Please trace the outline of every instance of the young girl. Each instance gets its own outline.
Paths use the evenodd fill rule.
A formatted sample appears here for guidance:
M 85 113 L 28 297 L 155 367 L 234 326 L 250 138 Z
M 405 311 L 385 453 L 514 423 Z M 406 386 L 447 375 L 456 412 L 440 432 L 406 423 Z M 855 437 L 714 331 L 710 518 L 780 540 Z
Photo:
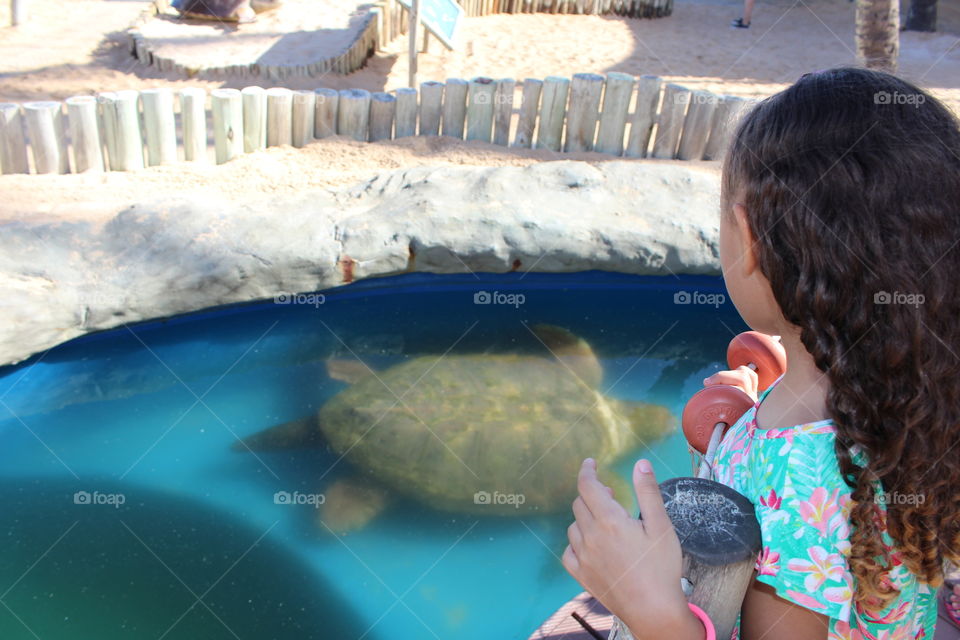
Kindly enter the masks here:
M 742 604 L 739 633 L 744 640 L 847 640 L 932 638 L 937 614 L 936 588 L 942 583 L 944 560 L 960 561 L 960 131 L 956 117 L 931 96 L 892 75 L 843 67 L 804 76 L 791 87 L 757 105 L 739 125 L 724 162 L 721 199 L 720 258 L 727 291 L 746 323 L 758 331 L 782 336 L 789 369 L 724 436 L 712 474 L 754 502 L 764 544 L 754 580 Z M 642 521 L 631 517 L 598 481 L 592 459 L 582 466 L 564 567 L 641 639 L 701 640 L 710 625 L 688 608 L 680 587 L 682 551 L 663 506 L 649 461 L 639 460 L 633 474 Z M 743 368 L 710 376 L 705 384 L 736 384 L 756 394 L 756 375 Z

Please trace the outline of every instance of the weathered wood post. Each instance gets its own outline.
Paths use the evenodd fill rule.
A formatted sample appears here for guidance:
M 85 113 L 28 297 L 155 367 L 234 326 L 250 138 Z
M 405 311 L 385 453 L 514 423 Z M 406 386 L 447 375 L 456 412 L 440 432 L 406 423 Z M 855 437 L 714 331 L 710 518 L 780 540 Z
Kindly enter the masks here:
M 193 87 L 180 90 L 180 105 L 184 154 L 185 161 L 192 162 L 205 162 L 207 158 L 207 129 L 205 104 L 206 100 L 206 90 L 199 88 Z
M 316 88 L 315 108 L 314 137 L 318 139 L 336 135 L 337 131 L 337 118 L 339 95 L 337 90 L 328 88 Z
M 46 174 L 69 173 L 69 161 L 64 136 L 61 109 L 61 103 L 50 101 L 28 102 L 23 105 L 27 128 L 33 153 L 35 170 L 39 174 Z
M 410 0 L 411 9 L 409 13 L 408 38 L 408 87 L 417 87 L 417 68 L 418 64 L 417 55 L 417 28 L 420 17 L 420 0 Z
M 420 84 L 420 115 L 419 134 L 437 136 L 440 132 L 444 84 L 436 81 L 427 81 Z
M 514 140 L 514 146 L 529 149 L 532 145 L 543 82 L 539 79 L 527 78 L 523 82 L 520 110 L 516 134 Z
M 407 137 L 416 135 L 418 109 L 416 89 L 408 87 L 396 89 L 396 123 L 395 138 Z
M 464 125 L 466 114 L 466 100 L 468 88 L 467 81 L 457 78 L 448 78 L 444 87 L 442 129 L 442 135 L 463 139 L 464 133 Z
M 279 87 L 267 89 L 267 146 L 292 145 L 292 112 L 293 94 L 290 89 Z
M 211 104 L 213 119 L 213 129 L 217 164 L 223 164 L 235 157 L 244 154 L 243 107 L 242 95 L 238 89 L 216 89 L 211 92 Z
M 657 120 L 657 108 L 659 104 L 662 80 L 657 76 L 646 75 L 639 77 L 635 111 L 631 124 L 631 128 L 627 146 L 624 155 L 630 157 L 647 157 L 652 129 Z
M 97 113 L 97 100 L 92 96 L 75 96 L 66 99 L 71 138 L 74 154 L 74 165 L 77 173 L 86 172 L 104 172 L 104 165 L 99 132 Z
M 730 638 L 746 592 L 752 580 L 755 562 L 761 547 L 760 530 L 753 505 L 747 498 L 725 485 L 703 478 L 676 478 L 662 482 L 660 487 L 667 512 L 676 530 L 683 552 L 683 576 L 692 587 L 687 599 L 705 611 L 714 625 L 717 639 Z M 633 636 L 620 621 L 616 620 L 608 640 L 631 640 Z
M 653 158 L 675 159 L 685 115 L 691 92 L 682 86 L 670 83 L 665 88 L 657 128 L 657 132 L 653 147 Z
M 241 89 L 243 112 L 244 152 L 248 153 L 266 148 L 267 132 L 267 98 L 265 89 L 258 86 L 249 86 Z
M 338 135 L 345 135 L 363 143 L 367 140 L 371 98 L 370 92 L 362 89 L 349 89 L 339 91 L 337 131 Z
M 714 112 L 718 101 L 718 96 L 706 91 L 694 91 L 690 97 L 690 106 L 684 122 L 682 133 L 677 154 L 679 160 L 702 160 L 707 143 Z
M 634 76 L 624 73 L 612 72 L 607 74 L 603 101 L 603 105 L 596 145 L 596 151 L 620 156 L 623 152 L 626 123 L 635 80 Z
M 396 98 L 391 94 L 384 92 L 376 92 L 371 95 L 369 127 L 369 142 L 393 139 L 393 128 L 396 110 Z
M 710 133 L 705 150 L 704 157 L 708 160 L 720 160 L 726 151 L 726 147 L 739 119 L 743 114 L 749 102 L 744 99 L 736 96 L 723 96 L 718 104 L 713 116 L 713 120 Z
M 140 94 L 134 90 L 123 90 L 121 91 L 101 94 L 100 98 L 106 127 L 111 170 L 124 171 L 143 169 L 145 164 L 138 106 Z M 109 146 L 111 134 L 115 137 L 113 147 Z
M 29 173 L 29 165 L 23 127 L 23 117 L 18 104 L 12 103 L 0 103 L 0 172 L 6 174 Z
M 577 73 L 573 77 L 570 87 L 570 101 L 566 119 L 566 137 L 563 150 L 567 152 L 589 151 L 593 150 L 597 126 L 598 115 L 604 79 L 602 75 L 591 73 Z
M 176 163 L 177 158 L 176 129 L 175 125 L 173 93 L 170 89 L 165 88 L 144 89 L 140 93 L 143 106 L 143 120 L 146 137 L 148 164 L 152 166 Z
M 487 142 L 491 141 L 493 118 L 495 85 L 492 79 L 487 77 L 477 77 L 469 82 L 466 117 L 467 121 L 466 139 Z
M 301 148 L 313 140 L 315 127 L 316 95 L 314 91 L 304 90 L 293 91 L 292 132 L 292 142 L 294 147 Z
M 543 81 L 539 126 L 537 136 L 536 148 L 554 151 L 560 151 L 566 105 L 570 79 L 556 76 L 549 76 Z
M 512 116 L 516 83 L 513 79 L 505 78 L 497 81 L 494 96 L 494 130 L 493 143 L 502 146 L 508 146 L 511 120 Z
M 27 10 L 27 6 L 28 0 L 10 0 L 11 26 L 16 26 L 26 23 L 28 15 Z

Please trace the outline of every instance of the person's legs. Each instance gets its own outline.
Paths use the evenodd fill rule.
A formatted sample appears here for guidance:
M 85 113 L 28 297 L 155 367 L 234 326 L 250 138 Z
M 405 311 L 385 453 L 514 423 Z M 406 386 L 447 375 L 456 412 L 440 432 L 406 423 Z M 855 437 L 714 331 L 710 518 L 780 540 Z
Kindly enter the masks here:
M 735 20 L 730 25 L 737 28 L 749 28 L 751 22 L 753 9 L 755 0 L 744 0 L 743 17 Z

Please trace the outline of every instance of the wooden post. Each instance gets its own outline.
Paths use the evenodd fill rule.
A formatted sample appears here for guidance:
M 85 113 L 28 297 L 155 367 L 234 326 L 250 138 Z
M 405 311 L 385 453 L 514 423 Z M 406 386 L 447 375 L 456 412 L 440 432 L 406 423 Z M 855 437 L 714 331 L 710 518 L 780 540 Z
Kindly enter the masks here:
M 494 130 L 493 143 L 502 146 L 509 146 L 510 128 L 513 111 L 514 100 L 516 83 L 514 79 L 505 78 L 497 81 L 494 96 Z
M 27 129 L 33 154 L 36 173 L 41 174 L 69 173 L 69 163 L 64 146 L 64 141 L 60 102 L 42 101 L 40 102 L 28 102 L 23 105 Z
M 293 95 L 291 90 L 286 88 L 271 88 L 266 90 L 267 100 L 267 146 L 292 145 L 292 109 Z
M 675 478 L 661 483 L 660 488 L 666 509 L 681 542 L 683 557 L 682 575 L 693 587 L 687 599 L 705 611 L 714 625 L 718 639 L 731 637 L 747 589 L 753 578 L 754 566 L 761 547 L 760 529 L 753 504 L 741 494 L 720 483 L 700 478 Z M 608 640 L 632 640 L 633 636 L 620 620 L 616 620 Z
M 603 102 L 603 106 L 595 150 L 619 156 L 623 153 L 623 146 L 627 118 L 635 80 L 633 75 L 624 73 L 612 72 L 607 74 Z
M 543 81 L 540 117 L 540 122 L 537 135 L 536 148 L 560 151 L 567 97 L 570 83 L 569 79 L 556 76 L 549 76 Z
M 313 140 L 315 127 L 315 105 L 316 95 L 314 91 L 306 90 L 298 90 L 293 93 L 293 117 L 292 138 L 293 146 L 299 148 L 303 147 Z
M 140 92 L 143 107 L 143 119 L 146 136 L 148 162 L 149 166 L 171 164 L 177 162 L 177 148 L 173 101 L 173 92 L 168 88 L 145 89 Z
M 653 158 L 671 159 L 676 157 L 677 147 L 681 133 L 688 102 L 691 94 L 690 90 L 676 84 L 666 84 L 653 149 Z
M 714 113 L 710 133 L 703 157 L 708 160 L 721 160 L 739 119 L 745 111 L 748 102 L 741 97 L 733 96 L 723 96 L 720 101 Z
M 336 90 L 328 88 L 319 88 L 314 90 L 316 95 L 315 102 L 314 137 L 318 139 L 336 135 L 337 131 L 337 115 L 339 98 L 339 94 Z
M 114 158 L 118 158 L 118 136 L 115 110 L 116 92 L 102 92 L 97 94 L 98 108 L 98 113 L 105 168 L 110 171 L 119 169 L 114 166 Z
M 370 92 L 362 89 L 349 89 L 339 91 L 337 131 L 338 135 L 345 135 L 362 142 L 367 140 L 371 98 Z
M 23 127 L 23 117 L 18 104 L 10 103 L 0 103 L 0 171 L 4 174 L 24 174 L 29 173 L 29 165 Z
M 448 78 L 444 88 L 443 107 L 442 130 L 443 135 L 462 139 L 464 134 L 464 128 L 466 113 L 466 100 L 468 89 L 467 81 L 457 78 Z
M 369 129 L 369 142 L 393 139 L 393 126 L 396 109 L 396 98 L 391 94 L 384 92 L 376 92 L 371 95 Z
M 207 133 L 205 104 L 206 100 L 206 91 L 201 88 L 191 87 L 180 90 L 180 106 L 183 137 L 184 159 L 189 162 L 203 162 L 207 160 Z
M 97 100 L 92 96 L 75 96 L 66 99 L 71 137 L 74 154 L 74 166 L 77 173 L 90 171 L 95 172 L 104 172 L 104 167 L 97 116 Z
M 467 100 L 467 121 L 466 140 L 479 140 L 490 143 L 491 139 L 494 107 L 494 94 L 496 86 L 491 78 L 483 77 L 477 77 L 470 81 Z
M 677 155 L 679 160 L 701 160 L 704 154 L 714 114 L 719 97 L 707 91 L 694 91 L 690 97 L 690 106 L 685 119 Z
M 139 94 L 136 90 L 123 90 L 110 94 L 102 94 L 101 97 L 108 134 L 112 130 L 115 134 L 115 148 L 110 150 L 111 154 L 116 151 L 115 155 L 111 155 L 110 162 L 111 170 L 124 171 L 144 169 L 143 139 L 141 133 L 138 108 Z
M 265 89 L 258 86 L 248 86 L 241 90 L 243 109 L 244 152 L 249 153 L 266 148 L 267 128 L 267 98 Z
M 409 60 L 408 75 L 408 87 L 417 87 L 417 66 L 418 62 L 417 57 L 417 29 L 419 17 L 420 0 L 411 0 L 411 9 L 409 13 L 408 40 L 408 56 Z
M 635 110 L 631 125 L 630 133 L 627 146 L 624 155 L 630 157 L 647 157 L 652 128 L 656 122 L 657 108 L 659 103 L 662 80 L 658 76 L 644 75 L 639 78 Z
M 27 13 L 27 4 L 28 0 L 10 0 L 11 26 L 17 26 L 23 24 L 27 21 L 28 14 Z
M 235 157 L 244 153 L 243 110 L 243 102 L 241 92 L 235 89 L 216 89 L 211 92 L 211 100 L 216 158 L 216 164 L 223 164 Z
M 593 149 L 597 126 L 598 112 L 604 80 L 602 75 L 591 73 L 579 73 L 574 75 L 570 87 L 570 98 L 566 121 L 566 138 L 564 148 L 566 152 L 589 151 Z
M 540 79 L 526 78 L 523 82 L 520 110 L 513 146 L 525 148 L 530 148 L 532 144 L 537 114 L 539 107 L 541 90 L 543 83 Z
M 396 126 L 395 137 L 398 138 L 412 136 L 416 135 L 418 106 L 417 105 L 417 91 L 413 88 L 406 87 L 396 89 Z
M 440 132 L 444 84 L 436 81 L 427 81 L 420 84 L 420 117 L 419 134 L 437 136 Z

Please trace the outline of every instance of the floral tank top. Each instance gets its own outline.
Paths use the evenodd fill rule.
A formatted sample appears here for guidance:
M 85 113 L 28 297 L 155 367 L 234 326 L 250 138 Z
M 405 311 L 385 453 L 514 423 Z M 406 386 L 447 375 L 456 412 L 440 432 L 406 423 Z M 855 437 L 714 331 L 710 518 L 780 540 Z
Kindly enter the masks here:
M 828 640 L 899 640 L 932 639 L 937 615 L 935 589 L 920 581 L 899 562 L 898 554 L 891 551 L 892 566 L 888 578 L 901 594 L 883 611 L 863 609 L 853 601 L 854 581 L 848 565 L 850 526 L 851 490 L 841 476 L 834 449 L 835 435 L 832 419 L 781 428 L 757 429 L 755 413 L 773 385 L 759 396 L 759 401 L 728 430 L 719 446 L 713 470 L 713 479 L 737 490 L 754 504 L 761 529 L 762 549 L 756 564 L 757 580 L 772 586 L 779 597 L 829 617 Z M 885 501 L 878 499 L 878 514 L 882 522 L 886 514 Z M 862 453 L 854 451 L 853 460 L 859 465 L 866 463 Z M 891 550 L 894 543 L 884 529 L 883 541 Z M 732 638 L 739 639 L 739 623 Z

